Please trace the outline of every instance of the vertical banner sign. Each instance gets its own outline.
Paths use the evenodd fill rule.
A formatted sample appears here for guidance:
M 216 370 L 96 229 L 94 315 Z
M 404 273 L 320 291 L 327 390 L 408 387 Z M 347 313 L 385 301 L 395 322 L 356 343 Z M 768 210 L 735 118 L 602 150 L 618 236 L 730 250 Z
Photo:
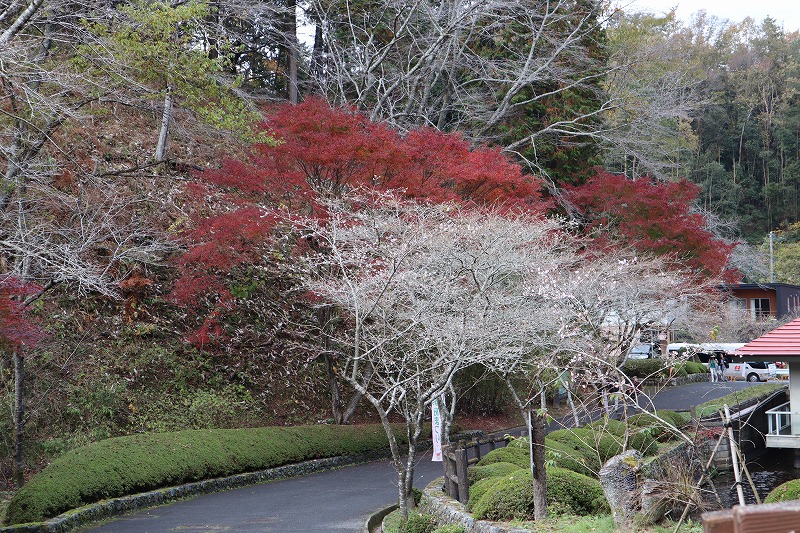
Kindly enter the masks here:
M 441 435 L 441 418 L 439 408 L 438 401 L 433 401 L 431 405 L 432 411 L 432 430 L 433 450 L 432 461 L 437 461 L 441 462 L 443 460 L 442 456 Z

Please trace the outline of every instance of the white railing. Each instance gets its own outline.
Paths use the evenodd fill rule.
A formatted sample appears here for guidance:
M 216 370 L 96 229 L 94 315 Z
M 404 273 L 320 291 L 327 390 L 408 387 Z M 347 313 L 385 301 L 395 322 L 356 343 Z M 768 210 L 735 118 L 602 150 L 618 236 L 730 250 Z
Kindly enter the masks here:
M 773 409 L 766 411 L 768 418 L 768 435 L 792 435 L 791 426 L 791 419 L 792 415 L 799 415 L 800 413 L 796 413 L 789 411 L 789 401 Z

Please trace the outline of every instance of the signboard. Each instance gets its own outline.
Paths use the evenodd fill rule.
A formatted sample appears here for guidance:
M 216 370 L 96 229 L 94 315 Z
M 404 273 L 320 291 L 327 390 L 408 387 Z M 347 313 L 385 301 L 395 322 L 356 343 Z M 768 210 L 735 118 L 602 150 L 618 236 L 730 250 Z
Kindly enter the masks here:
M 438 400 L 431 403 L 432 413 L 432 432 L 433 448 L 432 461 L 442 462 L 441 430 L 441 417 L 439 409 Z

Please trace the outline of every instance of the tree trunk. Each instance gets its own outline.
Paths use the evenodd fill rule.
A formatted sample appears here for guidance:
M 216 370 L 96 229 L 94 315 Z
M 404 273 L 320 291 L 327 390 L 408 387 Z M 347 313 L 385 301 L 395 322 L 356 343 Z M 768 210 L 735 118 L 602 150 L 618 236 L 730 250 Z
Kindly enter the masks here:
M 168 136 L 172 113 L 173 101 L 173 97 L 171 92 L 171 88 L 168 88 L 165 97 L 160 131 L 155 156 L 156 161 L 161 162 L 165 159 L 167 150 Z
M 288 50 L 288 71 L 289 76 L 288 83 L 288 94 L 290 103 L 295 105 L 299 102 L 298 87 L 298 50 L 296 0 L 288 0 L 287 5 L 289 12 L 289 22 L 287 30 Z
M 14 349 L 13 354 L 15 387 L 14 394 L 14 410 L 13 415 L 14 437 L 14 447 L 13 478 L 15 483 L 18 488 L 22 487 L 24 483 L 24 429 L 25 417 L 24 394 L 24 382 L 25 378 L 24 367 L 24 358 L 20 349 Z
M 545 422 L 543 414 L 532 414 L 530 427 L 531 433 L 530 433 L 532 445 L 533 482 L 534 498 L 534 515 L 536 520 L 544 520 L 547 516 L 546 485 L 545 454 Z

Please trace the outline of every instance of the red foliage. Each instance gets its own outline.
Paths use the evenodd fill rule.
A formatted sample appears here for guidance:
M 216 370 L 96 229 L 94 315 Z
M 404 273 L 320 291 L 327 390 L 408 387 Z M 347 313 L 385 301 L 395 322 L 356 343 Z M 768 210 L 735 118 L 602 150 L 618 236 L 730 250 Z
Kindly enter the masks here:
M 43 336 L 43 332 L 27 315 L 24 305 L 24 298 L 39 291 L 39 287 L 32 284 L 27 284 L 15 277 L 7 276 L 0 279 L 0 344 L 15 348 L 23 346 L 33 347 Z
M 203 173 L 202 180 L 224 187 L 235 188 L 238 193 L 292 209 L 313 209 L 316 196 L 339 195 L 346 189 L 368 187 L 405 190 L 408 197 L 440 202 L 444 201 L 525 203 L 532 208 L 542 210 L 539 180 L 523 174 L 520 168 L 497 150 L 483 147 L 473 148 L 458 134 L 447 134 L 427 128 L 412 131 L 402 136 L 385 124 L 372 122 L 354 110 L 333 109 L 322 99 L 310 99 L 297 106 L 283 105 L 269 118 L 270 133 L 280 141 L 279 146 L 257 145 L 249 162 L 225 160 L 220 169 Z
M 189 250 L 178 260 L 183 273 L 172 294 L 177 302 L 195 307 L 200 295 L 220 294 L 223 301 L 230 299 L 224 288 L 223 277 L 238 266 L 262 262 L 263 254 L 275 243 L 276 225 L 281 218 L 277 213 L 325 217 L 317 199 L 338 195 L 355 188 L 392 189 L 403 190 L 406 197 L 435 202 L 455 201 L 479 204 L 500 203 L 510 206 L 524 206 L 532 212 L 543 212 L 547 205 L 541 200 L 539 180 L 529 176 L 497 150 L 483 147 L 473 148 L 459 135 L 442 133 L 431 129 L 414 130 L 403 136 L 383 123 L 375 123 L 352 109 L 333 109 L 322 99 L 310 99 L 299 105 L 281 105 L 268 119 L 270 133 L 280 142 L 275 146 L 255 145 L 249 161 L 225 160 L 220 168 L 197 174 L 199 182 L 190 188 L 206 212 L 196 216 L 192 229 L 184 234 Z M 216 330 L 208 320 L 202 329 L 210 334 Z
M 699 275 L 708 276 L 722 276 L 728 279 L 736 276 L 726 269 L 733 246 L 715 238 L 706 228 L 706 219 L 700 214 L 691 212 L 692 205 L 699 193 L 699 186 L 685 180 L 666 183 L 655 183 L 645 179 L 630 180 L 623 176 L 600 171 L 582 186 L 572 187 L 567 190 L 567 198 L 580 212 L 586 222 L 585 231 L 596 239 L 597 244 L 630 245 L 640 252 L 672 257 L 691 269 Z

